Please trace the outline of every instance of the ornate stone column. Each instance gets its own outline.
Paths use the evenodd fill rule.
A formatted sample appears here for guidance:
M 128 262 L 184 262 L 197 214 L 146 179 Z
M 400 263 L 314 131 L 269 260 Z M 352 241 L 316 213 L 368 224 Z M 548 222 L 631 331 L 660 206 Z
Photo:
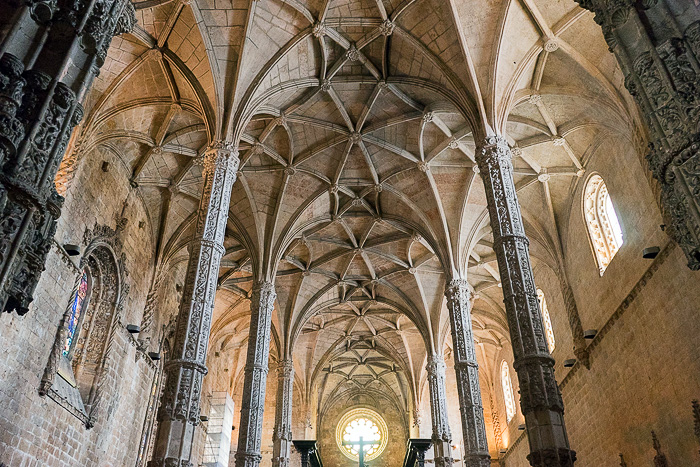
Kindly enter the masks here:
M 274 444 L 273 449 L 273 467 L 289 467 L 292 441 L 292 406 L 293 394 L 294 372 L 293 362 L 290 358 L 280 362 L 277 368 L 278 383 L 277 390 L 275 424 L 273 439 Z
M 470 308 L 470 300 L 471 294 L 467 281 L 460 279 L 450 281 L 445 292 L 451 324 L 452 337 L 455 360 L 455 369 L 460 405 L 465 452 L 464 465 L 470 467 L 489 467 L 491 463 L 488 447 L 479 380 L 478 368 L 473 335 Z
M 186 279 L 176 326 L 176 333 L 171 360 L 165 366 L 166 382 L 158 414 L 158 430 L 151 467 L 190 467 L 195 429 L 199 423 L 202 380 L 207 372 L 205 364 L 220 261 L 224 253 L 224 237 L 232 186 L 236 178 L 236 173 L 239 163 L 238 152 L 229 142 L 217 142 L 209 147 L 203 157 L 204 188 L 197 219 L 196 234 L 191 246 Z
M 548 352 L 529 255 L 529 241 L 526 237 L 513 179 L 512 155 L 505 139 L 498 136 L 490 136 L 477 143 L 476 158 L 484 185 L 494 241 L 494 248 L 498 262 L 507 317 L 514 355 L 514 365 L 520 385 L 521 406 L 526 422 L 530 452 L 528 459 L 531 465 L 541 467 L 572 466 L 575 460 L 575 452 L 570 449 L 563 418 L 564 409 L 562 399 L 554 375 L 554 361 Z
M 235 467 L 257 467 L 261 459 L 261 448 L 262 428 L 268 367 L 271 325 L 271 319 L 276 295 L 273 282 L 261 282 L 254 285 L 251 303 L 251 318 L 242 402 L 238 446 L 235 458 Z
M 670 236 L 677 242 L 687 256 L 689 267 L 694 270 L 700 269 L 700 98 L 700 10 L 690 1 L 659 0 L 635 2 L 628 0 L 576 0 L 582 7 L 595 13 L 595 21 L 601 25 L 605 39 L 618 61 L 625 76 L 625 86 L 638 104 L 649 131 L 650 141 L 647 157 L 650 170 L 661 186 L 661 207 Z
M 63 200 L 56 190 L 54 180 L 73 128 L 82 118 L 83 110 L 80 104 L 104 62 L 108 48 L 114 36 L 130 31 L 135 23 L 134 8 L 130 0 L 97 0 L 77 2 L 58 2 L 54 0 L 31 0 L 27 2 L 0 0 L 0 10 L 6 18 L 13 18 L 11 25 L 0 39 L 0 310 L 22 314 L 28 311 L 54 235 Z
M 446 390 L 445 381 L 446 377 L 445 372 L 446 365 L 442 354 L 434 354 L 428 357 L 427 367 L 430 399 L 431 414 L 433 434 L 432 437 L 435 461 L 436 467 L 450 467 L 454 464 L 451 455 L 451 449 L 452 437 L 447 413 Z

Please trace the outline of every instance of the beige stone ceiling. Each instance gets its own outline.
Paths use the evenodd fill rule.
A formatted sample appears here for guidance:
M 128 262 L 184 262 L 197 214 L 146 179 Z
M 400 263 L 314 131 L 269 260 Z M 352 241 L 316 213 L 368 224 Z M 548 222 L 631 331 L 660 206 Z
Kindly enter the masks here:
M 593 19 L 571 0 L 197 0 L 137 2 L 138 25 L 134 33 L 114 40 L 109 57 L 89 99 L 77 151 L 103 145 L 121 156 L 149 214 L 160 270 L 182 267 L 201 191 L 201 169 L 193 161 L 212 138 L 238 140 L 242 165 L 232 195 L 225 254 L 221 269 L 211 344 L 231 369 L 226 378 L 215 376 L 216 384 L 238 387 L 245 358 L 251 278 L 276 279 L 278 297 L 273 324 L 273 357 L 294 356 L 297 384 L 308 401 L 318 396 L 319 407 L 360 388 L 388 393 L 405 412 L 423 403 L 426 353 L 450 347 L 443 293 L 448 276 L 466 276 L 475 291 L 474 324 L 485 391 L 492 386 L 509 340 L 481 180 L 473 169 L 474 138 L 494 130 L 506 134 L 515 149 L 515 177 L 536 262 L 556 269 L 566 249 L 558 237 L 575 202 L 572 196 L 592 152 L 610 138 L 627 139 L 636 116 L 622 85 L 622 76 Z

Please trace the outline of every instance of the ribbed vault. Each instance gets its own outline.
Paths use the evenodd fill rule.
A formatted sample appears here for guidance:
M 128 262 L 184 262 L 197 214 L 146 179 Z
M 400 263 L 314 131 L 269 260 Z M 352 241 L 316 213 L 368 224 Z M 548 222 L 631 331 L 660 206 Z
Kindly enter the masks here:
M 241 163 L 233 190 L 210 347 L 225 364 L 214 364 L 210 381 L 220 390 L 240 391 L 253 282 L 274 279 L 277 293 L 271 349 L 274 359 L 294 358 L 297 388 L 306 404 L 316 401 L 318 410 L 355 391 L 382 391 L 406 414 L 425 403 L 426 355 L 450 349 L 449 326 L 443 296 L 446 282 L 455 277 L 467 277 L 475 293 L 473 317 L 485 402 L 497 384 L 498 366 L 509 340 L 482 183 L 474 168 L 474 140 L 492 129 L 506 134 L 515 151 L 515 178 L 536 265 L 556 271 L 564 264 L 567 247 L 558 233 L 579 201 L 573 196 L 593 153 L 630 134 L 635 115 L 621 91 L 621 75 L 593 19 L 572 1 L 530 0 L 485 3 L 481 0 L 313 0 L 199 1 L 139 2 L 136 32 L 114 41 L 102 73 L 88 99 L 86 118 L 73 140 L 73 154 L 79 157 L 97 147 L 109 148 L 127 166 L 141 203 L 146 207 L 155 244 L 154 281 L 174 268 L 180 272 L 193 231 L 203 181 L 196 159 L 212 139 L 229 139 L 238 143 Z M 158 324 L 170 321 L 173 309 L 155 318 Z M 642 135 L 626 144 L 640 145 Z

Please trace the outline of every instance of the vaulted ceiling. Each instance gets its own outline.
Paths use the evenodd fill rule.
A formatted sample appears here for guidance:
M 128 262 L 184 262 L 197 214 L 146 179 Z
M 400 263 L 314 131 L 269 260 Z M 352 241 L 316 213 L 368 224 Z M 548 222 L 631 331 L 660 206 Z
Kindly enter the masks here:
M 426 355 L 451 346 L 443 292 L 451 277 L 467 277 L 475 292 L 473 319 L 483 379 L 491 382 L 508 335 L 482 184 L 474 164 L 475 140 L 492 130 L 506 135 L 514 149 L 515 179 L 535 260 L 555 270 L 562 264 L 566 247 L 559 235 L 575 202 L 573 196 L 593 151 L 613 138 L 628 138 L 637 115 L 622 86 L 622 75 L 591 16 L 570 0 L 195 0 L 188 2 L 154 0 L 137 3 L 138 25 L 133 33 L 116 39 L 87 103 L 88 116 L 81 126 L 77 152 L 104 147 L 120 156 L 149 214 L 159 272 L 183 264 L 202 188 L 201 169 L 194 161 L 212 139 L 237 141 L 242 162 L 233 191 L 210 346 L 231 363 L 230 387 L 234 387 L 243 367 L 252 281 L 274 279 L 278 296 L 273 322 L 274 358 L 294 357 L 298 385 L 307 401 L 317 395 L 320 407 L 358 388 L 389 393 L 398 407 L 412 411 L 423 395 Z

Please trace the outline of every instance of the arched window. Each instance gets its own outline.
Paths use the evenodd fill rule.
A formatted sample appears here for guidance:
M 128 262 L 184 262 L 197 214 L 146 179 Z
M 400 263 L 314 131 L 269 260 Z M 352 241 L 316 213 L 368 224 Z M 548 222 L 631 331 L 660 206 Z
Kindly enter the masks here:
M 510 422 L 516 413 L 515 399 L 510 374 L 509 367 L 506 361 L 504 360 L 501 365 L 501 379 L 503 391 L 506 410 L 506 414 L 507 422 Z
M 77 341 L 81 322 L 86 311 L 90 285 L 90 278 L 87 269 L 84 269 L 80 278 L 79 284 L 72 302 L 71 309 L 67 324 L 67 334 L 63 344 L 62 353 L 63 357 L 70 358 L 74 342 Z
M 122 285 L 127 274 L 117 252 L 121 247 L 111 229 L 97 227 L 99 236 L 90 231 L 85 234 L 85 238 L 92 237 L 81 260 L 72 295 L 66 298 L 66 307 L 40 384 L 39 393 L 54 400 L 89 427 L 94 426 L 100 412 L 106 410 L 110 403 L 104 382 L 109 375 L 109 367 L 113 364 L 114 340 L 120 319 L 118 315 L 122 307 L 124 297 L 128 290 L 128 285 Z
M 359 451 L 360 447 L 359 442 L 361 437 L 364 444 L 363 448 L 365 455 L 364 459 L 368 461 L 372 460 L 380 456 L 386 447 L 389 434 L 386 423 L 382 417 L 376 411 L 366 408 L 358 408 L 349 411 L 342 417 L 337 426 L 336 431 L 336 440 L 338 447 L 345 456 L 356 462 L 359 458 Z
M 549 352 L 552 353 L 555 348 L 555 339 L 552 325 L 549 313 L 545 296 L 542 290 L 538 288 L 537 290 L 537 294 L 540 305 L 541 314 L 544 327 L 546 340 L 548 345 Z
M 598 175 L 593 175 L 587 182 L 584 193 L 584 213 L 586 222 L 601 276 L 619 249 L 623 242 L 622 230 L 606 186 L 602 178 Z

